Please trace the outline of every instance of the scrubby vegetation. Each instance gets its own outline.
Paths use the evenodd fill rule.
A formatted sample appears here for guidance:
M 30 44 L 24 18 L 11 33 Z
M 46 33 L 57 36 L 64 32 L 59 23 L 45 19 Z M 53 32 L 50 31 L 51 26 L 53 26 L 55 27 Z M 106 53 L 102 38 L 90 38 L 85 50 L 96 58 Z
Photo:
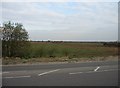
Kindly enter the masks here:
M 104 43 L 68 43 L 64 42 L 62 43 L 58 43 L 42 42 L 31 42 L 31 52 L 30 57 L 48 57 L 46 58 L 51 57 L 65 57 L 72 58 L 89 57 L 104 56 L 108 56 L 113 55 L 113 56 L 118 54 L 117 47 L 107 47 L 102 44 Z
M 6 60 L 5 60 L 7 57 L 7 63 L 10 61 L 19 59 L 23 60 L 23 63 L 26 63 L 28 59 L 30 59 L 36 58 L 36 60 L 34 59 L 34 61 L 63 61 L 70 59 L 68 60 L 77 60 L 81 58 L 89 58 L 91 61 L 93 57 L 100 57 L 113 56 L 117 56 L 118 54 L 118 47 L 117 42 L 112 42 L 108 43 L 104 42 L 74 42 L 56 41 L 47 41 L 45 42 L 41 41 L 36 42 L 32 41 L 28 41 L 29 37 L 27 32 L 24 28 L 22 24 L 18 23 L 14 23 L 8 22 L 6 23 L 3 24 L 2 36 L 3 34 L 2 41 L 2 49 L 3 63 L 6 63 Z M 39 57 L 39 60 L 38 59 Z M 44 60 L 43 59 L 44 57 Z
M 22 58 L 27 56 L 29 53 L 28 53 L 30 46 L 30 42 L 28 40 L 28 35 L 27 31 L 26 31 L 21 23 L 13 23 L 9 21 L 10 22 L 6 22 L 3 24 L 2 35 L 2 55 L 4 58 L 7 57 L 18 57 Z

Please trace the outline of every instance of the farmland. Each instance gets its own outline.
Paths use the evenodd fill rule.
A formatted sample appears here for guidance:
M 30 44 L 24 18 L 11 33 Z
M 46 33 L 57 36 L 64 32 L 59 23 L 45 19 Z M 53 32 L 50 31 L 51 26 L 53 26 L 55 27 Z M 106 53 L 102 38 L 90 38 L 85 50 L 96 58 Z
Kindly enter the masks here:
M 73 43 L 75 42 L 71 43 L 73 42 L 69 43 L 71 42 L 66 43 L 68 42 L 62 43 L 52 43 L 42 42 L 44 43 L 40 42 L 32 42 L 31 45 L 31 57 L 65 57 L 72 58 L 76 57 L 74 58 L 79 57 L 89 57 L 104 56 L 117 55 L 117 47 L 107 47 L 105 46 L 101 43 Z
M 21 59 L 22 58 L 11 58 L 7 59 L 7 58 L 3 60 L 3 64 L 11 64 L 24 63 L 28 63 L 45 62 L 54 62 L 58 61 L 62 62 L 67 61 L 83 61 L 90 60 L 88 61 L 94 60 L 94 61 L 99 59 L 100 60 L 106 60 L 106 57 L 113 56 L 117 56 L 118 54 L 118 47 L 112 46 L 104 46 L 104 44 L 102 43 L 87 43 L 71 42 L 54 42 L 56 43 L 50 42 L 30 42 L 31 44 L 28 55 L 25 57 Z M 28 52 L 28 51 L 22 51 L 24 52 Z M 98 59 L 95 59 L 96 58 Z

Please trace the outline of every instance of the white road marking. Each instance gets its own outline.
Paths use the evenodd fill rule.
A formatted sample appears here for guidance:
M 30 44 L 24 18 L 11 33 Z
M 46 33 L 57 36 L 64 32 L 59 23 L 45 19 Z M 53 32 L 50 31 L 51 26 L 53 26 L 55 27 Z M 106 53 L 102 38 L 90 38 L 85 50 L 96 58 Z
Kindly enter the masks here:
M 22 76 L 10 77 L 2 77 L 5 78 L 27 78 L 32 76 L 27 75 L 29 76 Z
M 0 72 L 0 75 L 6 73 L 10 73 L 8 72 Z
M 101 67 L 96 67 L 98 68 L 94 69 L 94 71 L 96 71 Z
M 11 73 L 9 72 L 2 72 L 3 74 L 6 73 Z
M 60 70 L 61 69 L 55 69 L 57 70 L 53 70 L 46 72 L 39 74 L 37 75 L 40 76 L 47 74 Z
M 77 72 L 75 73 L 68 73 L 71 74 L 79 74 L 84 72 Z
M 100 72 L 113 71 L 120 70 L 120 69 L 111 69 L 107 70 L 97 71 L 91 71 L 85 72 L 81 72 L 69 73 L 70 75 L 75 74 L 87 73 L 91 73 Z

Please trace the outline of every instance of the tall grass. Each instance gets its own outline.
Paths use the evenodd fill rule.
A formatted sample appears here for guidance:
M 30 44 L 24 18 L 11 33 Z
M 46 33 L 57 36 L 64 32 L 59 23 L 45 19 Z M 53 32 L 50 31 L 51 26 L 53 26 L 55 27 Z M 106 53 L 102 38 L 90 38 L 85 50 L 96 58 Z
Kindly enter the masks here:
M 52 58 L 57 57 L 66 57 L 71 58 L 69 59 L 76 57 L 74 58 L 85 57 L 89 57 L 104 56 L 117 55 L 117 47 L 106 47 L 101 44 L 97 43 L 33 43 L 35 42 L 31 43 L 30 55 L 28 56 L 33 57 L 49 57 L 47 58 L 52 57 Z

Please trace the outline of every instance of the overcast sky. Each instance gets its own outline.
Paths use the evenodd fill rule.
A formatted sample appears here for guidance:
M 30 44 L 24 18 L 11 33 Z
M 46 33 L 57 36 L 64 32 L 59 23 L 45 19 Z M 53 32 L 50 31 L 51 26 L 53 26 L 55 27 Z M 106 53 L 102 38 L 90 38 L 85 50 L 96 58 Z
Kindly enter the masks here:
M 2 18 L 0 18 L 0 23 L 2 23 L 6 21 L 18 22 L 23 24 L 25 29 L 28 31 L 30 39 L 33 40 L 57 40 L 84 41 L 105 41 L 118 40 L 118 3 L 116 2 L 71 2 L 67 1 L 69 2 L 3 2 L 1 7 L 0 8 L 1 10 L 2 8 Z

